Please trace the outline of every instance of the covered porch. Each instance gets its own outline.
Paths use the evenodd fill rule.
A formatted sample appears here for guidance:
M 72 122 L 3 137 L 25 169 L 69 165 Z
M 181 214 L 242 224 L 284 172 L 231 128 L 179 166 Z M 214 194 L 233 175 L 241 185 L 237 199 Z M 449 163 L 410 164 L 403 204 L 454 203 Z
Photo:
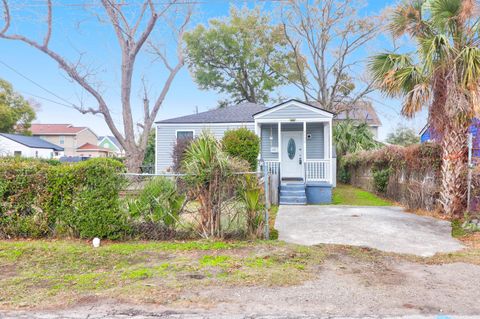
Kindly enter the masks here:
M 313 106 L 296 101 L 290 101 L 255 115 L 255 129 L 257 134 L 261 139 L 261 148 L 259 158 L 267 167 L 271 174 L 279 175 L 282 182 L 292 181 L 313 182 L 320 182 L 333 185 L 335 176 L 333 161 L 332 126 L 332 114 Z
M 260 132 L 261 142 L 260 158 L 271 174 L 279 175 L 281 182 L 321 182 L 333 185 L 333 177 L 334 175 L 332 162 L 331 137 L 331 124 L 327 121 L 304 121 L 299 123 L 293 122 L 280 121 L 276 123 L 258 123 L 258 131 Z
M 335 164 L 333 156 L 332 131 L 332 122 L 333 114 L 311 105 L 292 100 L 271 108 L 255 115 L 255 130 L 261 141 L 259 159 L 271 175 L 278 176 L 280 186 L 280 203 L 284 199 L 288 199 L 291 204 L 330 202 L 331 189 L 335 184 Z M 303 195 L 300 193 L 303 186 Z

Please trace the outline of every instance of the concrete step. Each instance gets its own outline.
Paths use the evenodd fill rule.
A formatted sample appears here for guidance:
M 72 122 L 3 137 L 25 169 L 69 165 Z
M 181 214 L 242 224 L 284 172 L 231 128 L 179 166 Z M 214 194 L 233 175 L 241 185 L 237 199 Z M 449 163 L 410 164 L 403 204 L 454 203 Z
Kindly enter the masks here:
M 306 194 L 304 189 L 300 190 L 280 190 L 280 196 L 305 196 L 305 194 Z
M 305 204 L 307 203 L 307 199 L 306 196 L 281 196 L 280 199 L 280 204 Z
M 305 185 L 303 184 L 281 184 L 280 186 L 280 190 L 291 191 L 301 191 L 301 190 L 305 191 Z
M 306 205 L 307 203 L 307 199 L 305 198 L 304 200 L 288 201 L 284 200 L 280 200 L 280 205 Z

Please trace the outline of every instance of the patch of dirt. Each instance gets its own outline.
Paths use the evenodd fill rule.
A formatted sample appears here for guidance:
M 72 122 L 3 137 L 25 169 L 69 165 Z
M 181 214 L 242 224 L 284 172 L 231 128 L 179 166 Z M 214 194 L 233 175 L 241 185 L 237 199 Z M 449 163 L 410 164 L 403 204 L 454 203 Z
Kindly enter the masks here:
M 7 264 L 5 265 L 0 265 L 0 280 L 2 280 L 10 278 L 15 276 L 16 274 L 16 266 L 13 264 Z
M 464 244 L 470 248 L 475 249 L 480 249 L 480 232 L 475 232 L 475 233 L 467 235 L 468 236 L 457 238 L 458 239 L 464 243 Z
M 399 285 L 406 279 L 406 275 L 394 268 L 398 261 L 392 258 L 375 259 L 370 261 L 359 262 L 352 257 L 351 256 L 339 255 L 339 258 L 336 258 L 335 263 L 330 262 L 326 265 L 335 265 L 334 268 L 339 275 L 348 275 L 358 279 L 360 283 L 366 286 L 385 285 Z
M 329 249 L 326 260 L 314 268 L 314 278 L 299 285 L 275 287 L 260 285 L 241 286 L 225 285 L 193 285 L 184 290 L 172 290 L 157 283 L 144 292 L 143 296 L 135 296 L 136 304 L 132 304 L 132 298 L 128 298 L 128 294 L 117 295 L 114 299 L 97 296 L 88 296 L 78 299 L 78 305 L 72 308 L 43 311 L 24 312 L 26 318 L 39 318 L 47 314 L 52 318 L 63 318 L 70 314 L 87 317 L 92 314 L 99 318 L 104 314 L 110 318 L 123 315 L 160 316 L 167 318 L 171 315 L 185 313 L 198 315 L 200 319 L 207 313 L 213 317 L 226 318 L 240 314 L 247 315 L 298 316 L 302 315 L 319 316 L 386 316 L 446 314 L 453 315 L 480 315 L 480 290 L 475 280 L 480 278 L 480 266 L 466 263 L 428 264 L 408 260 L 400 256 L 384 254 L 368 249 L 334 246 Z

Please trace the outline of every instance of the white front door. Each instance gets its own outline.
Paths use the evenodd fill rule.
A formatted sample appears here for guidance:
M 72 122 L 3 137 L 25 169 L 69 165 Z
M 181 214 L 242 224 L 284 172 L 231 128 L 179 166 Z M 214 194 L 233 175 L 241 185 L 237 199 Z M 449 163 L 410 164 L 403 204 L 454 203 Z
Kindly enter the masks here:
M 281 144 L 281 178 L 303 178 L 303 165 L 304 161 L 303 156 L 303 131 L 283 131 L 281 136 L 282 140 Z

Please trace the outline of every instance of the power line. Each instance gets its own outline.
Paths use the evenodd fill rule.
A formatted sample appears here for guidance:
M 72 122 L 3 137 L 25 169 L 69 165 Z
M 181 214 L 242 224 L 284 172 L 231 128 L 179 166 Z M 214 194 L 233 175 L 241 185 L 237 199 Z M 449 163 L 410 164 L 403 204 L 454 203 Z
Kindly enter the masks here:
M 189 1 L 187 0 L 181 1 L 164 1 L 166 2 L 159 1 L 155 1 L 151 3 L 154 5 L 187 5 L 202 4 L 206 4 L 214 2 L 225 2 L 225 0 L 210 0 L 206 1 L 194 0 Z M 89 2 L 91 3 L 60 3 L 51 3 L 52 7 L 103 7 L 103 5 L 99 3 Z M 10 7 L 20 8 L 29 7 L 44 7 L 48 5 L 46 2 L 38 2 L 19 4 L 10 5 Z M 136 3 L 132 2 L 128 3 L 117 4 L 122 7 L 133 6 L 142 6 L 145 4 L 141 2 Z M 286 2 L 288 0 L 255 0 L 252 2 L 276 3 Z M 238 2 L 242 3 L 251 2 L 253 0 L 232 0 L 232 2 Z
M 23 74 L 7 64 L 1 60 L 0 59 L 0 64 L 1 64 L 13 72 L 30 82 L 38 87 L 66 103 L 70 105 L 74 108 L 81 108 L 79 107 L 48 89 L 43 86 L 42 85 Z
M 64 98 L 58 95 L 52 91 L 46 88 L 37 82 L 33 80 L 7 64 L 1 60 L 0 59 L 0 64 L 7 68 L 18 75 L 30 82 L 41 89 L 61 100 L 66 103 L 63 103 L 44 97 L 38 95 L 25 92 L 22 92 L 25 94 L 59 105 L 67 107 L 74 110 L 79 111 L 80 107 L 70 102 Z M 96 116 L 100 118 L 104 118 L 99 114 L 92 114 Z

